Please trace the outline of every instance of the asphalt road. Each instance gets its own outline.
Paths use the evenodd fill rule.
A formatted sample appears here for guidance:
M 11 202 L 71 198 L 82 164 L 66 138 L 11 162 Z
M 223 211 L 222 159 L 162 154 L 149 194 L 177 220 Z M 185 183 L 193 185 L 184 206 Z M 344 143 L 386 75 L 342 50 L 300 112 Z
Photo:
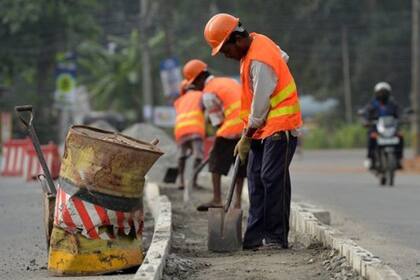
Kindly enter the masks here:
M 420 279 L 420 174 L 412 174 L 404 172 L 397 173 L 395 187 L 380 187 L 377 179 L 363 168 L 364 151 L 346 150 L 342 151 L 305 151 L 303 156 L 296 155 L 292 165 L 292 196 L 295 201 L 309 202 L 318 205 L 331 212 L 333 225 L 341 230 L 365 248 L 379 256 L 400 274 L 405 279 Z
M 362 166 L 364 151 L 305 151 L 303 157 L 296 156 L 292 165 L 292 177 L 293 199 L 318 205 L 331 212 L 333 225 L 345 232 L 347 236 L 355 240 L 364 247 L 381 257 L 406 279 L 420 279 L 420 174 L 397 173 L 395 188 L 388 188 L 379 187 L 376 178 L 364 170 Z M 46 270 L 47 256 L 42 223 L 41 188 L 37 183 L 26 183 L 23 179 L 0 177 L 0 279 L 45 279 L 49 277 Z M 130 279 L 129 275 L 93 277 L 85 279 Z
M 42 206 L 41 186 L 37 182 L 29 183 L 20 178 L 9 178 L 0 176 L 0 279 L 14 280 L 17 279 L 21 280 L 33 279 L 37 280 L 44 279 L 55 279 L 47 273 L 47 251 L 42 218 L 43 217 Z M 126 274 L 124 275 L 115 275 L 91 277 L 60 277 L 59 279 L 95 280 L 99 279 L 112 280 L 124 280 L 133 278 L 133 274 Z

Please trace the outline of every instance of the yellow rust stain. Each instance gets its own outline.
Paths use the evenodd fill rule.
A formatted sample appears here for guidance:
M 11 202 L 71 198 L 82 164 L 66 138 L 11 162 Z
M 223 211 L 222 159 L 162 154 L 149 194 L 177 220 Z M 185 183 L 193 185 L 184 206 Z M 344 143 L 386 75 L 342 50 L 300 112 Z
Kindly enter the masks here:
M 123 147 L 119 147 L 113 144 L 90 140 L 80 139 L 76 136 L 67 138 L 65 155 L 60 172 L 61 177 L 67 179 L 77 186 L 85 186 L 92 190 L 98 191 L 107 194 L 130 198 L 141 198 L 143 193 L 144 183 L 145 183 L 144 176 L 158 157 L 150 152 L 141 151 L 137 151 Z
M 55 227 L 51 239 L 51 244 L 49 252 L 48 268 L 53 274 L 60 275 L 93 275 L 106 273 L 140 265 L 143 260 L 143 253 L 141 243 L 141 239 L 135 239 L 125 236 L 120 239 L 110 240 L 90 240 L 79 234 L 70 234 L 59 228 Z

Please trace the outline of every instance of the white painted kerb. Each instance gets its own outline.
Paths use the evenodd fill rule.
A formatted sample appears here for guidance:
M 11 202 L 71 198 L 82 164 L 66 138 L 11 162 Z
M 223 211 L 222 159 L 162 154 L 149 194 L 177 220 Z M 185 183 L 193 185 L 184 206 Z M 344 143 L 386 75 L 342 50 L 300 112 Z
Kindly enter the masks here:
M 151 212 L 155 222 L 154 225 L 154 232 L 151 244 L 142 264 L 136 273 L 133 279 L 152 280 L 160 280 L 162 276 L 164 265 L 169 252 L 172 232 L 172 219 L 171 204 L 166 195 L 160 195 L 158 184 L 152 183 L 147 183 L 145 187 L 145 200 Z
M 291 206 L 290 227 L 298 233 L 323 244 L 324 246 L 336 249 L 341 256 L 345 256 L 347 261 L 360 275 L 369 280 L 400 280 L 402 279 L 395 271 L 376 256 L 367 250 L 357 245 L 354 241 L 344 237 L 344 234 L 328 225 L 330 218 L 326 211 L 292 202 Z M 242 201 L 248 205 L 248 191 L 245 184 L 242 196 Z

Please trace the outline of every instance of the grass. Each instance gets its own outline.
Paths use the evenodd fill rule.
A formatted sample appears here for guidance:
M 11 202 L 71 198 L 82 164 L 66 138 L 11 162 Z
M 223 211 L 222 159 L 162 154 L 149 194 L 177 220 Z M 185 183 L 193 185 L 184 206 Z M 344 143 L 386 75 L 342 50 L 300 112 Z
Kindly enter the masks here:
M 309 129 L 304 135 L 304 149 L 343 149 L 362 148 L 366 148 L 367 142 L 367 129 L 360 124 L 340 124 L 334 128 L 316 127 Z M 411 139 L 409 127 L 406 126 L 402 128 L 401 132 L 404 138 L 405 144 L 406 147 L 410 145 Z

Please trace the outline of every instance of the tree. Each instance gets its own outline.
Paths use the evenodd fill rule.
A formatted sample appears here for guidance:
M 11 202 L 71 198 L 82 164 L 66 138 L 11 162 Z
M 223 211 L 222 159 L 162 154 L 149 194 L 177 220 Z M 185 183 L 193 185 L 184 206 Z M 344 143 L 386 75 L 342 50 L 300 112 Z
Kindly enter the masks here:
M 95 42 L 86 42 L 80 45 L 79 50 L 80 57 L 79 64 L 82 68 L 85 74 L 83 81 L 88 87 L 94 107 L 101 110 L 110 110 L 110 109 L 122 111 L 129 109 L 135 110 L 142 106 L 142 97 L 139 93 L 141 68 L 140 66 L 141 50 L 139 44 L 139 33 L 134 29 L 129 38 L 126 39 L 114 36 L 110 36 L 108 46 L 105 47 Z
M 4 83 L 9 89 L 12 97 L 8 106 L 18 103 L 33 103 L 38 110 L 38 120 L 41 139 L 50 138 L 54 133 L 54 118 L 52 114 L 52 94 L 54 90 L 53 73 L 55 62 L 55 57 L 58 52 L 72 50 L 84 36 L 94 37 L 99 30 L 95 21 L 95 14 L 99 8 L 94 0 L 66 1 L 57 1 L 41 0 L 35 1 L 13 0 L 0 0 L 0 43 L 0 83 Z

